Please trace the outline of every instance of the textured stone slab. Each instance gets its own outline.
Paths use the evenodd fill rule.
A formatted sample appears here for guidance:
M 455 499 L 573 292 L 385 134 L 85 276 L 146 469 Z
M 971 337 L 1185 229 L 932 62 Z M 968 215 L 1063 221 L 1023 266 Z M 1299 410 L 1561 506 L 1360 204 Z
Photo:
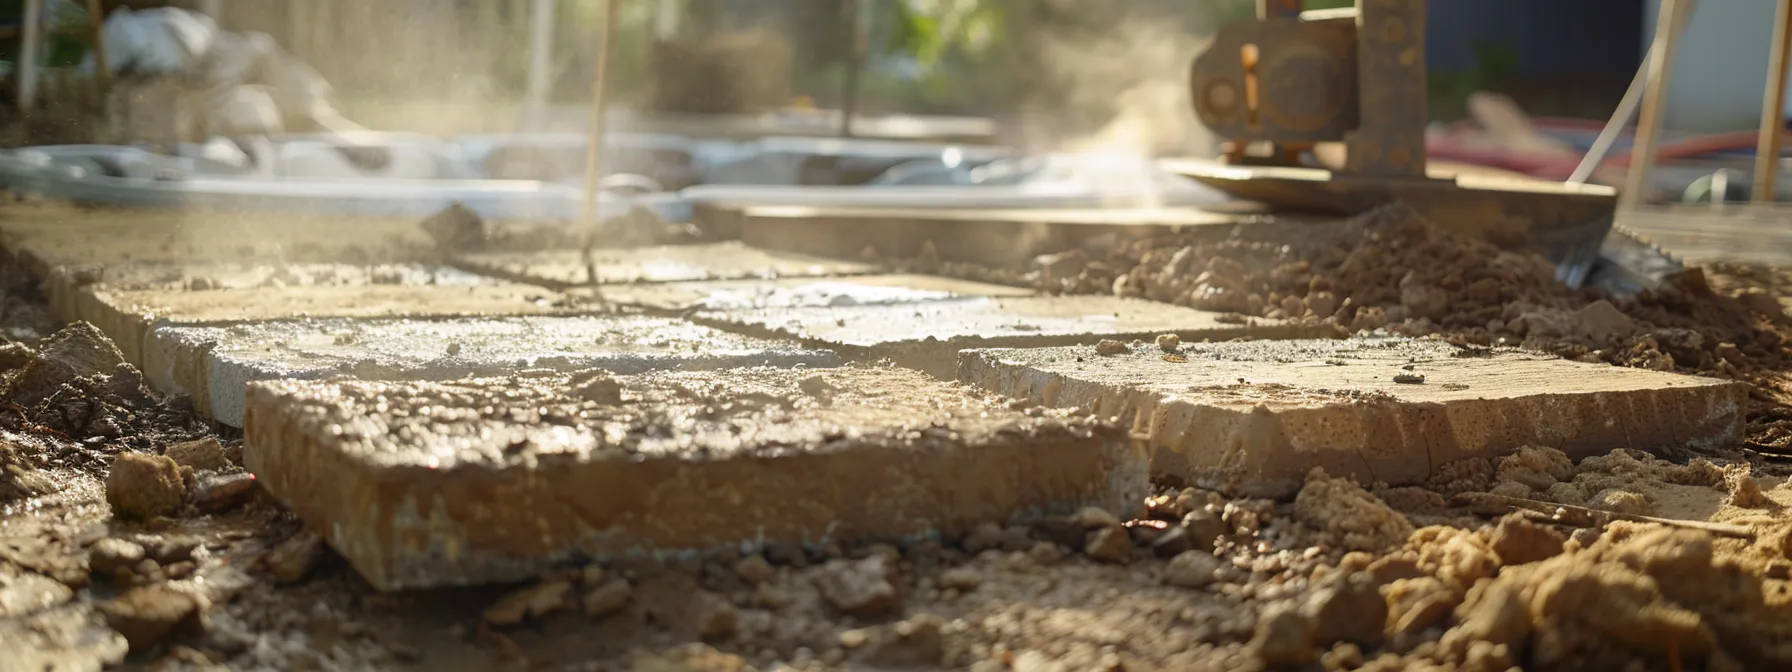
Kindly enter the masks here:
M 59 266 L 145 262 L 201 264 L 226 260 L 234 262 L 335 262 L 358 263 L 409 260 L 430 252 L 434 245 L 415 218 L 403 218 L 297 213 L 237 213 L 160 209 L 80 208 L 56 203 L 36 204 L 0 204 L 0 244 L 40 278 Z
M 696 309 L 719 310 L 738 310 L 766 308 L 829 307 L 926 302 L 965 297 L 1008 297 L 1031 296 L 1035 293 L 1029 289 L 938 276 L 900 274 L 896 275 L 871 275 L 835 278 L 786 278 L 782 279 L 664 283 L 602 287 L 602 299 L 654 311 L 677 312 Z M 575 297 L 592 296 L 591 289 L 577 289 L 570 292 Z
M 1332 333 L 1330 328 L 1259 320 L 1251 321 L 1160 303 L 1107 296 L 1055 296 L 1010 298 L 969 298 L 913 304 L 791 308 L 698 312 L 692 319 L 750 333 L 793 338 L 860 358 L 883 358 L 948 379 L 955 377 L 959 350 L 998 347 L 1038 347 L 1094 343 L 1103 339 L 1152 339 L 1162 333 L 1175 333 L 1186 341 L 1268 338 L 1312 337 Z
M 527 370 L 605 370 L 624 374 L 663 369 L 709 369 L 736 366 L 834 366 L 839 358 L 831 352 L 732 334 L 674 319 L 638 316 L 586 316 L 360 320 L 340 318 L 272 321 L 216 326 L 156 326 L 145 343 L 143 368 L 147 378 L 161 389 L 189 393 L 200 411 L 234 427 L 242 421 L 244 388 L 250 381 L 276 379 L 317 379 L 335 376 L 391 380 L 431 380 L 510 375 Z
M 961 533 L 982 522 L 1019 521 L 1096 505 L 1130 516 L 1146 495 L 1147 457 L 1121 428 L 1050 413 L 1034 418 L 957 386 L 902 369 L 853 367 L 812 371 L 754 368 L 717 372 L 663 372 L 617 378 L 588 376 L 425 383 L 282 381 L 251 385 L 245 425 L 245 464 L 268 490 L 319 531 L 378 589 L 521 580 L 556 562 L 592 558 L 659 556 L 780 542 L 809 544 Z
M 65 321 L 90 321 L 115 341 L 130 362 L 141 365 L 144 339 L 152 325 L 194 325 L 309 317 L 435 317 L 571 313 L 587 309 L 548 289 L 490 279 L 451 268 L 416 265 L 357 266 L 340 264 L 251 265 L 236 264 L 186 265 L 122 264 L 104 268 L 72 267 L 58 269 L 45 281 L 55 315 Z
M 763 251 L 735 242 L 722 243 L 594 250 L 589 265 L 580 250 L 570 250 L 522 253 L 514 252 L 472 253 L 456 256 L 456 263 L 468 270 L 511 280 L 558 288 L 627 283 L 835 276 L 874 273 L 875 267 L 862 263 L 838 261 L 789 253 Z
M 1156 476 L 1251 495 L 1291 494 L 1311 467 L 1395 485 L 1420 483 L 1453 460 L 1500 455 L 1526 445 L 1555 446 L 1576 459 L 1617 449 L 1714 448 L 1740 440 L 1748 386 L 1734 382 L 1572 361 L 1514 350 L 1465 350 L 1433 340 L 1352 339 L 1348 340 L 1217 343 L 1182 347 L 1177 363 L 1153 345 L 1119 356 L 1100 356 L 1088 347 L 964 352 L 960 378 L 992 391 L 1052 406 L 1085 407 L 1149 433 Z

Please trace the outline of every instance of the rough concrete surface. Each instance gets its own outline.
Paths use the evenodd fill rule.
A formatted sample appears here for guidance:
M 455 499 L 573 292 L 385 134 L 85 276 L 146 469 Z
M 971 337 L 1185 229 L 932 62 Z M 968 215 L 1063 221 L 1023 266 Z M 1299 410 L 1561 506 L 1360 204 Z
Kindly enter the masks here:
M 951 380 L 957 371 L 957 353 L 964 349 L 1002 347 L 1039 347 L 1094 343 L 1104 339 L 1150 339 L 1162 333 L 1175 333 L 1188 342 L 1245 338 L 1315 337 L 1332 330 L 1295 323 L 1260 320 L 1234 322 L 1219 314 L 1139 300 L 1095 296 L 1059 297 L 970 298 L 914 304 L 788 308 L 698 312 L 693 320 L 775 336 L 791 337 L 857 357 L 884 358 Z
M 276 281 L 234 286 L 222 283 L 255 276 L 251 272 L 236 276 L 198 276 L 187 286 L 168 287 L 97 284 L 69 288 L 59 306 L 58 318 L 91 322 L 113 339 L 130 362 L 143 366 L 143 344 L 153 326 L 222 324 L 276 319 L 342 317 L 374 318 L 527 315 L 579 312 L 583 308 L 552 291 L 533 286 L 494 281 L 413 282 L 436 277 L 425 273 L 378 277 L 378 282 L 348 280 L 326 283 L 288 284 Z
M 874 273 L 876 268 L 868 264 L 832 260 L 787 253 L 765 251 L 734 242 L 708 244 L 676 245 L 620 249 L 594 249 L 589 260 L 578 249 L 540 252 L 493 252 L 461 254 L 455 257 L 455 263 L 468 270 L 517 281 L 559 288 L 580 286 L 631 283 L 852 275 Z
M 602 299 L 655 311 L 678 312 L 694 309 L 720 310 L 844 306 L 925 302 L 964 297 L 995 297 L 1030 296 L 1035 293 L 1029 289 L 929 275 L 900 274 L 896 275 L 870 275 L 835 278 L 787 278 L 775 280 L 745 280 L 643 284 L 603 287 L 600 291 Z M 588 289 L 575 289 L 568 293 L 578 298 L 598 293 Z
M 299 287 L 364 287 L 380 285 L 434 285 L 459 286 L 500 284 L 497 280 L 450 267 L 431 264 L 405 263 L 354 264 L 342 263 L 285 263 L 271 262 L 159 263 L 134 262 L 128 263 L 67 265 L 51 269 L 43 279 L 44 293 L 56 317 L 67 320 L 80 319 L 78 303 L 85 294 L 96 292 L 164 291 L 201 291 Z
M 1146 454 L 1118 428 L 1058 413 L 1024 414 L 962 388 L 902 369 L 852 367 L 815 371 L 757 368 L 715 372 L 662 372 L 617 378 L 587 373 L 565 378 L 506 379 L 432 383 L 277 381 L 251 385 L 245 425 L 245 464 L 271 492 L 309 522 L 374 585 L 382 589 L 524 579 L 557 562 L 579 557 L 612 558 L 797 542 L 811 544 L 963 533 L 977 524 L 1018 520 L 1100 506 L 1131 517 L 1146 493 Z
M 529 370 L 603 369 L 624 374 L 663 369 L 767 365 L 782 366 L 831 366 L 839 362 L 834 353 L 732 334 L 672 319 L 637 316 L 587 316 L 579 317 L 510 317 L 433 319 L 352 319 L 340 318 L 270 321 L 221 326 L 157 326 L 149 333 L 144 350 L 144 375 L 160 389 L 190 393 L 200 412 L 232 426 L 242 419 L 244 386 L 255 379 L 316 379 L 339 375 L 370 379 L 421 380 L 507 375 Z
M 41 278 L 55 267 L 75 265 L 106 265 L 135 262 L 186 263 L 303 261 L 358 262 L 410 259 L 433 244 L 415 219 L 308 213 L 262 213 L 248 214 L 186 210 L 141 210 L 80 208 L 59 204 L 8 203 L 0 206 L 0 245 L 21 261 L 26 269 Z
M 1053 406 L 1089 408 L 1104 417 L 1115 416 L 1150 435 L 1157 477 L 1251 496 L 1284 496 L 1296 491 L 1309 469 L 1397 485 L 1422 483 L 1444 465 L 1467 458 L 1496 456 L 1529 445 L 1558 448 L 1576 459 L 1622 447 L 1646 450 L 1685 447 L 1710 450 L 1741 439 L 1748 386 L 1736 382 L 1570 361 L 1518 351 L 1463 348 L 1432 340 L 1358 338 L 1346 340 L 1219 343 L 1185 346 L 1172 355 L 1151 347 L 1106 357 L 1087 347 L 966 352 L 959 377 L 994 392 Z

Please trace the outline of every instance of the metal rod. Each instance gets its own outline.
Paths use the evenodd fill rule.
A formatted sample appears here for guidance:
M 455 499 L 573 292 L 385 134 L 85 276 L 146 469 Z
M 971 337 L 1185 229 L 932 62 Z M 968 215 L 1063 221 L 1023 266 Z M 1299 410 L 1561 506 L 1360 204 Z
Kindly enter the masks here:
M 41 39 L 42 9 L 43 0 L 25 0 L 23 23 L 21 27 L 23 37 L 18 58 L 18 102 L 21 110 L 29 110 L 35 107 L 38 84 L 38 61 Z
M 604 147 L 607 99 L 608 73 L 615 41 L 619 0 L 603 0 L 604 12 L 604 21 L 600 31 L 600 44 L 593 78 L 589 138 L 587 151 L 585 188 L 582 221 L 588 228 L 596 223 L 598 193 L 604 167 Z
M 1649 184 L 1649 173 L 1655 158 L 1662 126 L 1662 110 L 1671 85 L 1672 70 L 1687 4 L 1684 0 L 1661 0 L 1651 51 L 1660 57 L 1650 60 L 1639 120 L 1624 190 L 1620 195 L 1619 210 L 1633 210 L 1640 202 Z
M 1774 35 L 1759 131 L 1754 179 L 1753 200 L 1758 203 L 1770 203 L 1776 200 L 1776 183 L 1784 134 L 1784 107 L 1787 84 L 1788 60 L 1792 55 L 1792 0 L 1777 0 L 1776 7 Z

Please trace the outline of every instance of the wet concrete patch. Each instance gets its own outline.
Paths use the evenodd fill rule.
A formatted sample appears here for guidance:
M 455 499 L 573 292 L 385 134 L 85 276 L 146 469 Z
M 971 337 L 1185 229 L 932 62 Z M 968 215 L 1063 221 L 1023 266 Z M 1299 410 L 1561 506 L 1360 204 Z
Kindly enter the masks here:
M 1530 444 L 1557 448 L 1578 459 L 1616 449 L 1716 448 L 1741 439 L 1748 385 L 1729 381 L 1577 362 L 1515 350 L 1464 349 L 1440 341 L 1355 338 L 1350 340 L 1247 342 L 1190 345 L 1168 354 L 1153 345 L 1106 357 L 1087 347 L 966 352 L 959 377 L 990 391 L 1053 406 L 1087 408 L 1149 434 L 1157 477 L 1251 496 L 1291 495 L 1311 468 L 1322 467 L 1330 474 L 1401 485 L 1422 483 L 1445 465 L 1463 458 L 1496 456 Z
M 1052 297 L 970 298 L 910 304 L 702 311 L 692 317 L 697 321 L 756 334 L 794 338 L 856 357 L 878 359 L 883 358 L 951 380 L 956 374 L 959 350 L 998 347 L 1039 347 L 1094 343 L 1102 339 L 1148 340 L 1170 332 L 1189 342 L 1243 338 L 1281 338 L 1327 336 L 1335 330 L 1322 325 L 1242 319 L 1160 303 L 1106 296 L 1056 296 Z
M 980 523 L 1018 521 L 1100 505 L 1130 518 L 1146 493 L 1146 455 L 1120 428 L 1054 412 L 1027 414 L 959 386 L 900 369 L 848 367 L 813 371 L 748 367 L 724 372 L 663 372 L 614 378 L 604 375 L 427 383 L 340 381 L 272 381 L 251 385 L 245 424 L 245 463 L 267 489 L 318 530 L 377 588 L 391 589 L 525 579 L 558 562 L 751 548 L 777 543 L 823 544 L 961 534 Z
M 226 424 L 237 425 L 242 419 L 244 388 L 249 381 L 287 378 L 316 379 L 337 376 L 392 380 L 435 380 L 515 374 L 524 371 L 603 369 L 623 374 L 663 369 L 710 369 L 743 366 L 834 366 L 839 358 L 832 352 L 727 333 L 674 319 L 638 316 L 582 316 L 578 317 L 507 317 L 436 319 L 318 319 L 269 321 L 221 326 L 154 326 L 144 344 L 144 374 L 159 389 L 189 393 L 200 411 Z
M 790 253 L 764 251 L 735 242 L 593 250 L 589 259 L 579 250 L 471 253 L 455 256 L 455 264 L 468 270 L 510 280 L 557 288 L 630 283 L 838 276 L 874 273 L 876 268 L 868 264 L 833 260 Z
M 896 275 L 868 275 L 834 278 L 800 278 L 643 284 L 604 287 L 598 292 L 582 288 L 569 291 L 573 297 L 601 297 L 605 300 L 661 312 L 679 312 L 696 309 L 715 310 L 739 310 L 769 308 L 832 307 L 926 302 L 966 297 L 995 297 L 1030 296 L 1035 293 L 1029 289 L 938 276 L 900 274 Z

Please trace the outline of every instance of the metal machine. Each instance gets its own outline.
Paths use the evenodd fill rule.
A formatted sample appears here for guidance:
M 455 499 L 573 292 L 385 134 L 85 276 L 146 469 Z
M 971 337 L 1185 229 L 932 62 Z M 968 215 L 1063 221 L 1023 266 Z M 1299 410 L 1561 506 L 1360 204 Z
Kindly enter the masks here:
M 1301 12 L 1301 0 L 1258 0 L 1258 18 L 1221 27 L 1194 61 L 1189 75 L 1193 105 L 1200 120 L 1225 142 L 1221 162 L 1182 162 L 1176 171 L 1238 198 L 1264 203 L 1274 210 L 1353 215 L 1396 200 L 1405 202 L 1441 226 L 1508 247 L 1534 246 L 1556 263 L 1558 280 L 1575 287 L 1587 282 L 1599 264 L 1601 247 L 1613 227 L 1617 193 L 1609 187 L 1479 175 L 1447 175 L 1427 170 L 1425 131 L 1428 120 L 1425 56 L 1425 0 L 1357 0 L 1355 8 Z M 1312 150 L 1321 143 L 1341 143 L 1346 158 L 1331 168 L 1319 167 Z

